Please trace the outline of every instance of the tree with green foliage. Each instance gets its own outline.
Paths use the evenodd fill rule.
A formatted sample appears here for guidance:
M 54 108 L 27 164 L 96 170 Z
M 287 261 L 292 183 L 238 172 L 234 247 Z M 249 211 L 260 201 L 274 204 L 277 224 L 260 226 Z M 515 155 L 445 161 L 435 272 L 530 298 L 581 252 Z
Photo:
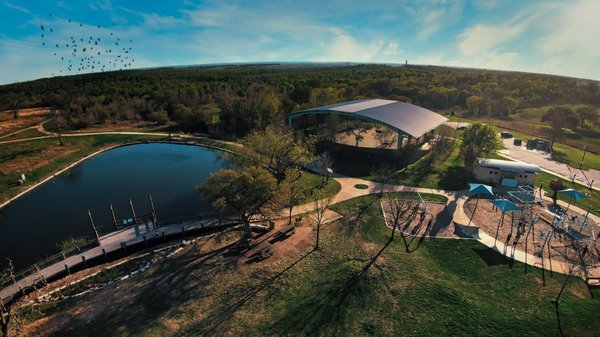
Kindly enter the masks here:
M 547 122 L 550 126 L 549 135 L 552 142 L 556 141 L 557 139 L 561 137 L 563 128 L 571 129 L 575 129 L 579 124 L 579 118 L 571 108 L 562 106 L 554 107 L 550 109 L 542 115 L 541 122 Z
M 466 99 L 466 106 L 467 108 L 469 113 L 476 116 L 480 114 L 481 105 L 483 101 L 483 98 L 479 96 L 472 95 Z
M 461 153 L 464 159 L 465 167 L 471 172 L 475 164 L 478 157 L 491 155 L 498 149 L 500 148 L 501 144 L 499 139 L 494 129 L 489 125 L 478 123 L 473 123 L 466 128 L 463 135 L 461 149 Z
M 328 105 L 341 102 L 342 96 L 341 90 L 336 89 L 332 87 L 325 88 L 316 88 L 312 89 L 310 94 L 309 101 L 309 105 L 315 107 L 321 106 Z
M 516 112 L 516 110 L 520 103 L 520 100 L 509 96 L 506 96 L 502 98 L 502 102 L 504 113 L 507 116 Z
M 578 116 L 579 116 L 580 122 L 580 128 L 584 128 L 585 127 L 585 123 L 586 121 L 590 122 L 595 123 L 600 119 L 597 109 L 591 106 L 587 105 L 579 107 L 575 111 Z
M 203 196 L 216 210 L 222 217 L 229 218 L 233 218 L 240 222 L 243 226 L 247 236 L 251 236 L 251 229 L 250 225 L 251 221 L 266 217 L 273 212 L 273 203 L 276 193 L 276 181 L 272 174 L 265 169 L 259 166 L 247 166 L 239 170 L 229 169 L 225 169 L 212 173 L 205 182 L 196 188 Z
M 229 89 L 220 91 L 217 96 L 217 101 L 221 111 L 220 120 L 221 126 L 225 131 L 229 131 L 238 136 L 244 136 L 254 130 L 262 130 L 277 120 L 277 116 L 281 111 L 281 101 L 271 85 L 255 83 L 246 88 L 242 95 L 238 95 Z
M 289 168 L 308 164 L 314 161 L 314 151 L 315 141 L 312 137 L 302 140 L 295 140 L 292 133 L 287 129 L 271 126 L 261 131 L 256 131 L 244 138 L 241 158 L 263 166 L 273 171 L 278 185 L 282 182 L 285 177 L 285 171 Z

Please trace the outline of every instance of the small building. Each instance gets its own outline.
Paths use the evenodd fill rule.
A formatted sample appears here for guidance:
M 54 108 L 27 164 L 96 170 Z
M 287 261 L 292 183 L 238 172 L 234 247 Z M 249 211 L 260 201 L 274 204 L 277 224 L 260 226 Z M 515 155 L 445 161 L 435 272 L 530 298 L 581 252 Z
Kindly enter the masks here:
M 519 185 L 534 185 L 537 177 L 537 173 L 540 172 L 540 167 L 536 165 L 511 161 L 494 159 L 478 158 L 478 163 L 474 168 L 474 172 L 476 180 L 482 182 L 494 183 L 496 186 L 515 187 Z

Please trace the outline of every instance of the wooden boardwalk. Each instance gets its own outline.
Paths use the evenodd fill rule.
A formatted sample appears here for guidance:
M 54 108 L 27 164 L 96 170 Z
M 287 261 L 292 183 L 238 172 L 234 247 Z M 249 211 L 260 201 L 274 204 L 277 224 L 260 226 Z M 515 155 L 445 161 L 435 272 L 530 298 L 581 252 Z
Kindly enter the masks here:
M 163 238 L 183 237 L 187 232 L 199 230 L 205 228 L 216 227 L 221 224 L 215 219 L 201 220 L 191 221 L 163 226 L 156 229 L 151 229 L 143 224 L 139 224 L 137 234 L 135 226 L 120 230 L 100 237 L 100 245 L 72 256 L 66 258 L 44 268 L 41 268 L 34 273 L 20 279 L 16 279 L 10 284 L 0 290 L 0 300 L 4 303 L 10 302 L 15 296 L 27 289 L 46 280 L 51 279 L 65 272 L 70 273 L 70 270 L 84 265 L 89 261 L 120 250 L 127 250 L 127 247 L 142 244 L 146 241 L 155 240 L 158 238 Z

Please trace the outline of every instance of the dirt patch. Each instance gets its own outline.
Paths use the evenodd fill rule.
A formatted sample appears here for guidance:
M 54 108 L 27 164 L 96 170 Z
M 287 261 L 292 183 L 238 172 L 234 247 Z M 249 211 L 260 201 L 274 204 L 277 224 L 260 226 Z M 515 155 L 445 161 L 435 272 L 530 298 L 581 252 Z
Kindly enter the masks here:
M 444 238 L 458 238 L 454 233 L 454 225 L 451 217 L 446 210 L 445 204 L 437 203 L 428 203 L 427 206 L 430 213 L 426 213 L 425 206 L 415 201 L 410 201 L 409 209 L 402 215 L 398 224 L 398 229 L 408 236 L 420 236 Z M 391 228 L 393 225 L 392 217 L 390 213 L 389 204 L 383 201 L 382 205 L 385 215 L 386 225 Z
M 0 159 L 0 174 L 5 176 L 15 173 L 26 173 L 45 166 L 54 161 L 66 157 L 79 150 L 79 148 L 75 146 L 67 144 L 64 146 L 60 146 L 57 144 L 44 145 L 29 149 L 27 144 L 13 144 L 10 151 L 3 151 L 4 153 Z
M 137 129 L 146 129 L 156 127 L 156 123 L 145 121 L 111 121 L 101 125 L 91 126 L 87 128 L 78 130 L 71 130 L 66 133 L 88 133 L 97 132 L 120 131 L 134 131 Z
M 572 238 L 564 232 L 564 222 L 560 229 L 553 232 L 551 224 L 556 219 L 552 212 L 551 203 L 544 201 L 539 204 L 521 205 L 522 210 L 504 214 L 502 223 L 502 212 L 493 206 L 488 200 L 481 199 L 472 220 L 482 231 L 511 247 L 539 256 L 543 253 L 546 259 L 550 256 L 552 260 L 565 261 L 572 263 L 578 263 L 577 253 L 571 248 Z M 597 233 L 598 227 L 589 221 L 582 231 L 580 222 L 584 219 L 584 215 L 569 210 L 567 220 L 572 224 L 568 227 L 575 235 L 580 234 L 589 239 L 592 235 L 592 230 Z M 600 244 L 586 239 L 587 253 L 586 260 L 594 261 L 594 256 L 600 248 Z M 476 198 L 472 198 L 465 203 L 464 208 L 467 217 L 471 217 L 475 208 Z M 549 235 L 553 235 L 550 239 L 550 254 L 546 248 L 541 253 L 541 246 Z M 534 215 L 539 216 L 530 231 L 531 220 Z
M 41 122 L 49 116 L 50 112 L 49 108 L 33 108 L 31 109 L 22 109 L 18 110 L 18 119 L 13 119 L 13 110 L 8 110 L 0 112 L 0 136 L 2 136 L 18 131 L 18 130 L 33 126 Z

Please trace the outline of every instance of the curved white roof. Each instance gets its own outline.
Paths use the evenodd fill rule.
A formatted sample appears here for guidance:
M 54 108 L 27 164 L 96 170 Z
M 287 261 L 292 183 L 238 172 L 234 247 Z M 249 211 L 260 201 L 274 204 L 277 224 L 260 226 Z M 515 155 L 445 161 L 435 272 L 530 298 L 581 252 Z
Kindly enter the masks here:
M 385 124 L 396 130 L 411 136 L 417 138 L 432 130 L 447 121 L 447 118 L 427 109 L 407 103 L 392 100 L 378 99 L 367 99 L 346 102 L 294 112 L 287 115 L 287 117 L 292 118 L 308 114 L 330 113 L 335 112 L 340 114 L 358 118 L 367 119 Z
M 503 160 L 482 158 L 478 158 L 478 164 L 482 167 L 499 169 L 499 170 L 511 172 L 541 172 L 539 166 L 532 164 L 523 163 L 511 161 Z

